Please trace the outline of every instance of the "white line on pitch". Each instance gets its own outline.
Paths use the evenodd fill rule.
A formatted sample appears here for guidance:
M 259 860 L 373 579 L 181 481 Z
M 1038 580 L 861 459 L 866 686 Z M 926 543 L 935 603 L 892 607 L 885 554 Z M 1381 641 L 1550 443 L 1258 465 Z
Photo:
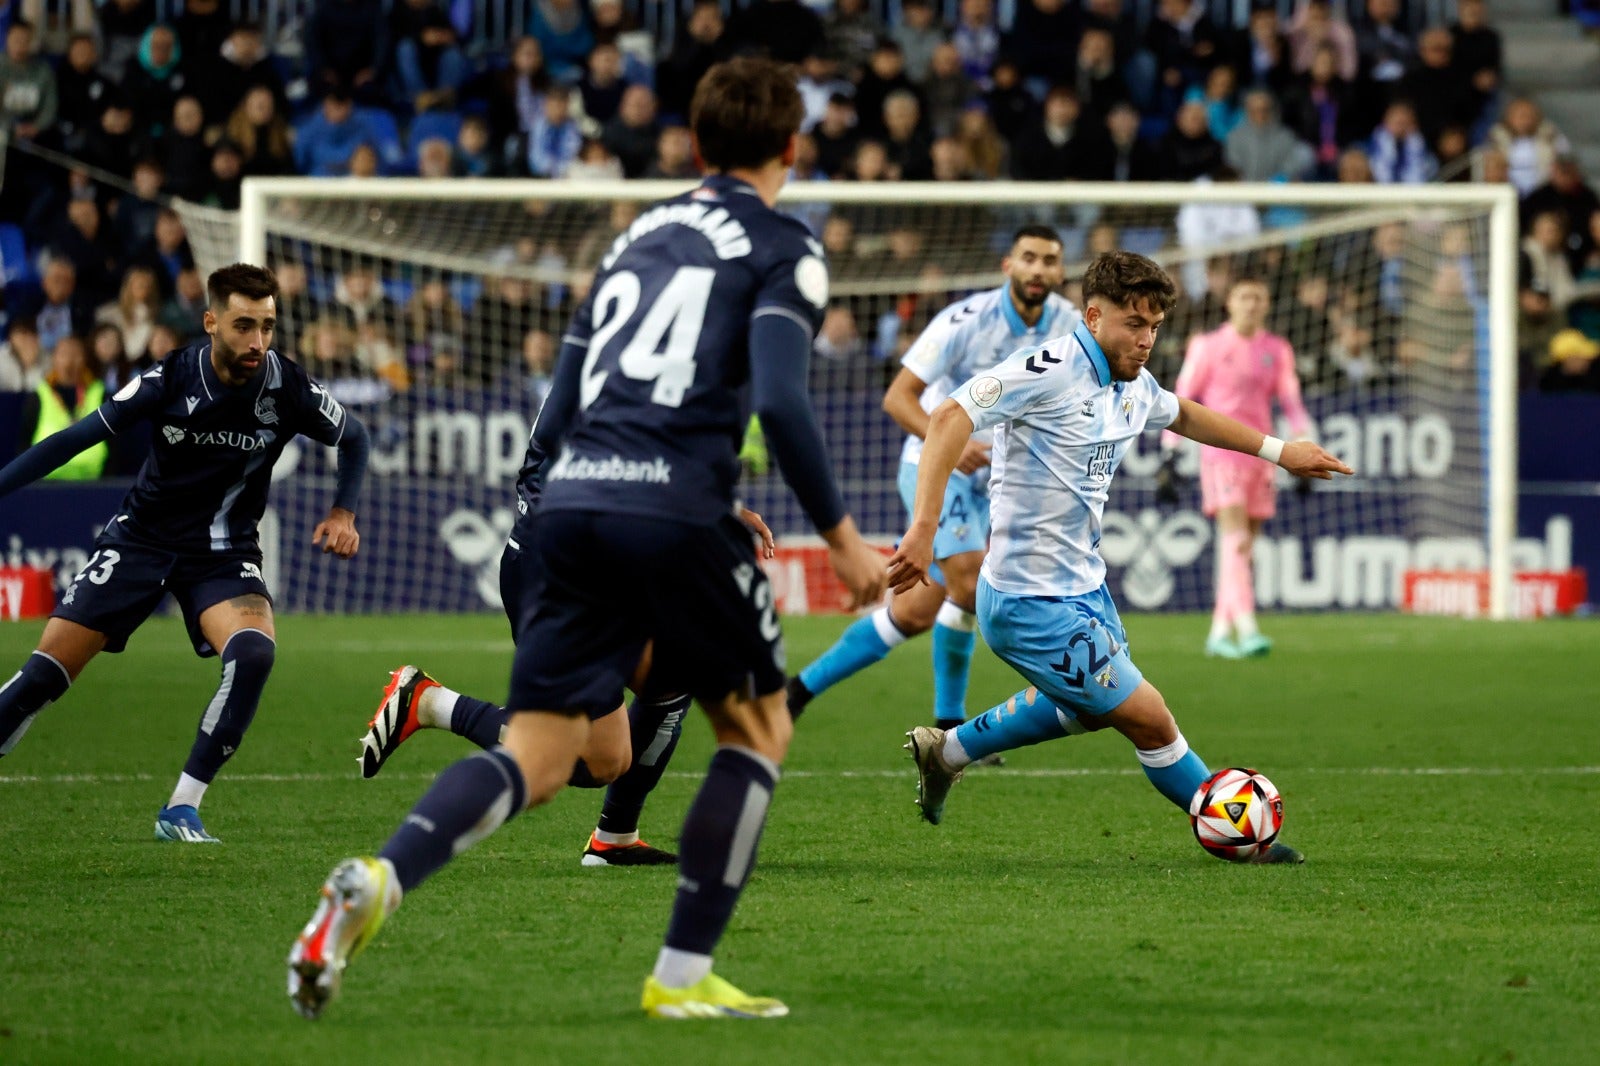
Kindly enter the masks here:
M 1600 766 L 1568 766 L 1564 767 L 1324 767 L 1276 768 L 1273 774 L 1331 774 L 1386 777 L 1433 776 L 1493 777 L 1515 775 L 1552 776 L 1587 776 L 1600 774 Z M 170 779 L 170 775 L 118 774 L 0 775 L 0 784 L 104 784 L 139 783 Z M 1137 776 L 1143 772 L 1136 768 L 983 769 L 983 777 L 1054 778 Z M 331 783 L 358 779 L 354 771 L 347 775 L 324 773 L 271 774 L 267 773 L 224 775 L 223 780 L 229 783 Z M 900 770 L 785 771 L 784 780 L 897 779 L 914 776 L 910 767 Z M 385 780 L 431 781 L 437 774 L 420 772 L 392 772 L 384 775 Z M 666 772 L 665 777 L 700 778 L 701 772 Z

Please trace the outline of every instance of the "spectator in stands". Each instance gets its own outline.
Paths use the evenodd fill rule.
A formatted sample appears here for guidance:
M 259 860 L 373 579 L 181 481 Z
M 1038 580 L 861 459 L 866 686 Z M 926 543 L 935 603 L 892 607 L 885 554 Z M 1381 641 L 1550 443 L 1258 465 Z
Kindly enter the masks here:
M 190 323 L 186 329 L 181 330 L 165 323 L 158 323 L 152 331 L 148 347 L 134 359 L 133 368 L 135 372 L 140 372 L 153 366 L 167 358 L 171 353 L 194 340 L 196 323 Z M 197 336 L 205 336 L 202 332 Z
M 1159 153 L 1166 165 L 1165 180 L 1185 182 L 1192 181 L 1212 173 L 1223 163 L 1223 146 L 1209 133 L 1207 112 L 1202 100 L 1188 99 L 1179 107 L 1172 126 L 1162 139 Z
M 234 25 L 232 14 L 220 0 L 184 0 L 181 13 L 176 16 L 174 27 L 179 48 L 197 77 L 203 77 L 213 58 L 219 55 L 224 43 L 233 31 Z M 219 112 L 224 116 L 231 108 Z
M 839 94 L 830 99 L 821 121 L 810 132 L 817 146 L 819 168 L 832 179 L 845 174 L 861 137 L 856 127 L 856 111 L 853 98 Z
M 993 0 L 961 0 L 957 22 L 952 39 L 960 54 L 964 71 L 970 79 L 980 86 L 987 86 L 992 72 L 999 58 L 1000 37 L 996 22 Z M 1013 63 L 1013 72 L 1016 76 L 1016 84 L 1020 85 L 1021 75 Z
M 1078 5 L 1061 0 L 1017 0 L 1010 31 L 1003 40 L 1004 52 L 1016 61 L 1025 84 L 1036 91 L 1047 88 L 1056 81 L 1069 80 L 1072 73 L 1069 57 L 1076 55 L 1082 29 Z M 1079 85 L 1080 101 L 1087 117 L 1090 109 Z
M 1369 156 L 1365 150 L 1358 146 L 1352 146 L 1341 153 L 1337 163 L 1336 180 L 1341 183 L 1352 183 L 1359 184 L 1372 183 L 1374 179 Z
M 349 329 L 336 319 L 324 318 L 306 324 L 303 330 L 303 343 L 295 349 L 295 358 L 304 365 L 307 372 L 322 382 L 337 383 L 360 379 L 364 376 L 355 349 L 354 339 Z M 403 388 L 410 383 L 401 366 L 399 373 L 405 383 L 397 387 Z
M 662 128 L 658 134 L 654 156 L 644 176 L 648 178 L 689 179 L 698 177 L 700 172 L 694 161 L 692 140 L 688 128 L 681 125 L 670 125 Z M 791 180 L 825 180 L 826 176 L 819 172 L 813 174 L 791 176 Z M 815 141 L 808 135 L 803 135 L 810 148 L 812 165 L 817 165 Z
M 87 166 L 106 171 L 124 179 L 131 177 L 131 163 L 141 154 L 143 134 L 135 134 L 135 112 L 129 100 L 119 91 L 111 91 L 107 96 L 97 125 L 85 133 L 77 158 Z
M 529 10 L 528 33 L 540 41 L 548 70 L 558 83 L 574 84 L 582 74 L 586 59 L 595 48 L 595 36 L 584 5 L 578 0 L 534 0 Z
M 1333 180 L 1336 176 L 1341 153 L 1371 128 L 1371 123 L 1364 121 L 1354 88 L 1338 75 L 1336 55 L 1331 47 L 1325 45 L 1315 50 L 1309 69 L 1295 78 L 1283 97 L 1284 122 L 1302 140 L 1311 146 L 1315 159 L 1315 177 L 1319 180 Z
M 373 147 L 375 158 L 377 135 L 366 117 L 356 110 L 351 93 L 343 87 L 334 87 L 323 97 L 319 111 L 299 127 L 293 146 L 296 168 L 302 174 L 314 176 L 333 176 L 348 171 L 352 154 L 360 144 Z
M 628 86 L 616 115 L 604 127 L 601 139 L 607 149 L 620 160 L 624 176 L 628 178 L 642 177 L 655 156 L 659 130 L 656 118 L 656 100 L 653 92 L 644 85 Z
M 1207 73 L 1203 88 L 1197 87 L 1189 89 L 1185 96 L 1198 94 L 1207 107 L 1208 126 L 1214 138 L 1225 145 L 1229 135 L 1243 121 L 1245 116 L 1237 86 L 1237 76 L 1233 67 L 1227 64 L 1218 64 Z M 1270 94 L 1272 90 L 1262 90 Z
M 1104 129 L 1094 129 L 1081 122 L 1081 113 L 1076 93 L 1070 86 L 1053 87 L 1047 94 L 1041 119 L 1023 131 L 1012 145 L 1012 177 L 1018 180 L 1039 181 L 1058 181 L 1082 178 L 1088 171 L 1095 149 L 1103 147 Z
M 1265 87 L 1279 94 L 1288 86 L 1294 74 L 1290 60 L 1290 44 L 1275 7 L 1257 4 L 1251 8 L 1246 29 L 1234 37 L 1229 49 L 1231 64 L 1238 75 L 1239 83 L 1246 87 Z
M 899 90 L 890 95 L 883 104 L 885 135 L 883 142 L 890 166 L 900 180 L 913 181 L 929 180 L 932 176 L 931 147 L 932 138 L 922 122 L 921 107 L 915 94 L 909 90 Z
M 946 34 L 935 13 L 933 0 L 902 0 L 900 19 L 889 33 L 900 48 L 906 73 L 914 84 L 921 85 L 928 75 L 934 49 L 946 40 Z M 957 54 L 960 63 L 959 48 Z
M 571 92 L 556 89 L 544 94 L 542 107 L 532 127 L 522 139 L 515 157 L 517 171 L 527 176 L 552 178 L 563 177 L 577 158 L 583 144 L 583 136 L 578 124 L 571 114 Z
M 310 293 L 308 274 L 304 264 L 298 257 L 281 260 L 271 265 L 279 284 L 277 329 L 274 338 L 274 348 L 294 359 L 300 358 L 300 341 L 312 323 L 324 315 L 321 303 Z M 189 329 L 199 319 L 188 312 L 186 290 L 192 291 L 189 283 L 190 272 L 180 275 L 177 295 L 163 307 L 162 321 L 180 329 Z M 202 303 L 206 298 L 203 283 L 198 290 Z M 191 274 L 196 284 L 201 280 L 197 271 Z
M 1238 123 L 1222 147 L 1222 155 L 1244 181 L 1299 181 L 1316 161 L 1309 146 L 1291 133 L 1278 116 L 1278 107 L 1268 90 L 1251 90 L 1245 97 L 1245 122 Z
M 953 137 L 941 137 L 934 140 L 930 146 L 931 180 L 938 182 L 955 182 L 972 180 L 974 176 L 972 172 L 971 164 L 961 143 Z
M 170 123 L 155 145 L 155 153 L 166 175 L 166 191 L 175 196 L 197 202 L 202 198 L 208 184 L 210 149 L 205 140 L 203 107 L 196 96 L 183 95 L 174 103 Z
M 863 262 L 857 250 L 857 239 L 856 228 L 851 215 L 836 211 L 827 217 L 822 228 L 821 242 L 824 248 L 831 276 L 842 278 L 859 276 L 862 272 Z
M 1437 171 L 1437 163 L 1428 148 L 1425 136 L 1418 126 L 1415 110 L 1409 101 L 1397 100 L 1386 108 L 1382 121 L 1372 135 L 1368 149 L 1374 180 L 1380 183 L 1420 184 L 1429 181 Z
M 854 94 L 854 85 L 839 75 L 838 63 L 831 53 L 824 51 L 808 55 L 801 63 L 797 84 L 804 107 L 804 112 L 800 126 L 801 131 L 808 132 L 820 122 L 830 99 L 836 94 Z
M 1290 45 L 1290 61 L 1293 72 L 1302 73 L 1309 68 L 1316 49 L 1325 43 L 1333 48 L 1338 59 L 1339 77 L 1353 83 L 1360 73 L 1359 53 L 1354 32 L 1349 23 L 1333 9 L 1329 0 L 1301 0 L 1286 30 Z
M 704 72 L 727 52 L 726 28 L 719 0 L 696 0 L 674 42 L 671 50 L 656 69 L 656 86 L 663 114 L 687 123 L 690 102 L 695 87 Z
M 797 63 L 806 55 L 821 47 L 825 40 L 825 27 L 820 17 L 807 5 L 796 0 L 755 0 L 738 11 L 728 26 L 728 42 L 731 52 L 764 55 L 780 62 Z
M 1484 97 L 1473 88 L 1468 74 L 1455 66 L 1452 58 L 1453 38 L 1447 29 L 1436 27 L 1424 31 L 1418 41 L 1418 62 L 1395 84 L 1391 99 L 1407 99 L 1413 103 L 1417 123 L 1427 141 L 1432 143 L 1444 127 L 1455 123 L 1473 129 L 1484 106 Z
M 148 347 L 149 333 L 159 324 L 164 323 L 172 328 L 181 336 L 189 336 L 199 329 L 208 298 L 202 276 L 198 269 L 191 267 L 179 272 L 172 295 L 160 305 L 156 321 L 152 323 L 144 338 L 139 338 L 137 343 L 130 339 L 128 345 L 132 351 L 141 351 Z M 280 277 L 279 328 L 275 335 L 275 344 L 282 344 L 285 319 L 289 317 L 292 304 L 288 297 L 282 297 L 282 282 Z M 299 275 L 303 287 L 305 270 L 300 266 Z
M 598 44 L 590 53 L 584 73 L 579 82 L 577 92 L 578 113 L 575 117 L 587 134 L 596 135 L 616 114 L 627 86 L 623 76 L 623 65 L 620 51 L 615 44 Z
M 265 87 L 274 102 L 276 111 L 286 114 L 288 103 L 282 79 L 277 68 L 265 48 L 261 26 L 249 21 L 235 25 L 214 55 L 205 60 L 209 65 L 204 71 L 204 89 L 209 121 L 213 124 L 227 123 L 253 88 Z
M 1124 77 L 1118 68 L 1111 31 L 1095 24 L 1085 27 L 1079 39 L 1073 84 L 1078 93 L 1085 120 L 1103 121 L 1115 104 L 1130 99 L 1130 93 Z
M 113 394 L 138 373 L 133 370 L 121 332 L 115 325 L 102 322 L 95 326 L 90 336 L 88 347 L 90 359 L 101 370 L 101 377 L 107 389 Z
M 837 58 L 841 72 L 846 79 L 854 80 L 863 70 L 878 41 L 886 36 L 886 29 L 864 0 L 834 0 L 831 13 L 824 18 L 825 47 L 830 54 Z
M 119 253 L 124 253 L 139 246 L 153 234 L 155 221 L 161 207 L 160 201 L 165 178 L 164 171 L 159 161 L 153 157 L 144 157 L 134 164 L 132 174 L 132 190 L 119 197 L 115 203 L 111 222 L 112 240 Z
M 1188 86 L 1199 83 L 1207 71 L 1221 59 L 1221 35 L 1207 13 L 1204 0 L 1158 0 L 1155 11 L 1146 28 L 1144 45 L 1155 58 L 1163 91 L 1167 102 L 1161 109 L 1168 112 Z
M 1473 166 L 1474 161 L 1468 131 L 1458 124 L 1445 127 L 1431 148 L 1440 169 L 1435 179 L 1455 183 L 1470 183 L 1474 181 Z
M 535 408 L 543 404 L 552 384 L 553 372 L 557 350 L 555 339 L 549 332 L 541 329 L 529 329 L 522 334 L 521 355 L 521 372 L 523 389 Z
M 853 315 L 844 303 L 835 301 L 827 310 L 815 340 L 813 350 L 819 361 L 841 363 L 857 360 L 867 355 L 867 347 L 861 337 Z
M 1535 387 L 1545 365 L 1550 341 L 1560 331 L 1569 327 L 1567 316 L 1556 312 L 1552 306 L 1547 286 L 1541 281 L 1533 281 L 1525 257 L 1520 255 L 1517 324 L 1518 376 L 1519 390 Z
M 7 324 L 5 344 L 0 345 L 0 392 L 15 393 L 32 391 L 43 378 L 45 370 L 38 328 L 32 315 L 16 314 L 11 316 Z
M 452 173 L 460 177 L 502 177 L 504 172 L 500 153 L 493 149 L 488 120 L 481 114 L 468 114 L 462 119 L 453 149 Z
M 1526 235 L 1521 242 L 1521 251 L 1533 282 L 1542 284 L 1548 293 L 1554 311 L 1559 314 L 1565 314 L 1575 295 L 1575 283 L 1567 258 L 1568 219 L 1560 209 L 1548 209 L 1531 216 Z
M 894 170 L 884 144 L 880 141 L 873 139 L 863 139 L 858 142 L 848 170 L 848 176 L 851 180 L 862 182 L 899 181 L 898 171 Z
M 1154 57 L 1142 44 L 1143 37 L 1134 5 L 1125 5 L 1118 0 L 1087 0 L 1083 5 L 1085 24 L 1108 30 L 1113 36 L 1113 50 L 1135 105 L 1143 111 L 1155 109 L 1156 63 Z
M 465 372 L 469 378 L 486 385 L 509 370 L 506 357 L 513 341 L 540 327 L 542 319 L 539 296 L 532 284 L 519 276 L 506 274 L 490 278 L 488 289 L 474 303 L 466 319 L 466 331 L 468 360 Z
M 552 81 L 544 62 L 542 46 L 535 37 L 524 36 L 517 39 L 511 47 L 509 67 L 489 74 L 482 94 L 487 98 L 487 114 L 492 137 L 496 143 L 505 144 L 517 135 L 528 131 L 542 108 L 542 97 L 551 87 Z
M 362 366 L 370 372 L 398 381 L 410 382 L 403 365 L 390 339 L 390 330 L 399 320 L 399 308 L 385 295 L 372 265 L 357 259 L 341 274 L 335 284 L 334 301 L 326 310 L 327 315 L 347 329 L 352 339 L 354 353 Z
M 60 337 L 52 347 L 49 368 L 33 392 L 24 399 L 20 420 L 21 446 L 31 446 L 97 410 L 106 398 L 105 388 L 89 358 L 83 338 L 75 333 Z M 81 453 L 46 476 L 47 479 L 76 481 L 97 479 L 104 471 L 109 455 L 109 446 L 103 442 Z
M 53 258 L 70 262 L 74 268 L 76 293 L 92 309 L 114 291 L 118 252 L 107 231 L 99 202 L 90 196 L 71 198 L 49 244 L 48 253 Z
M 465 317 L 461 307 L 441 277 L 429 276 L 417 287 L 405 308 L 407 345 L 406 357 L 414 379 L 439 384 L 456 380 L 461 372 L 466 340 Z
M 1341 307 L 1333 323 L 1332 334 L 1328 341 L 1325 364 L 1330 377 L 1322 384 L 1329 388 L 1359 388 L 1386 384 L 1392 372 L 1379 350 L 1373 328 L 1357 315 L 1348 313 Z M 1306 380 L 1308 386 L 1314 383 Z
M 1477 326 L 1460 266 L 1456 261 L 1445 259 L 1436 265 L 1432 279 L 1420 294 L 1407 301 L 1402 336 L 1398 349 L 1400 370 L 1435 386 L 1446 385 L 1461 389 L 1474 387 L 1474 375 L 1461 372 L 1472 365 Z
M 1456 7 L 1457 21 L 1451 26 L 1453 62 L 1467 77 L 1472 88 L 1484 101 L 1492 102 L 1500 91 L 1503 61 L 1501 35 L 1488 22 L 1485 0 L 1458 0 Z M 1492 112 L 1492 107 L 1486 104 L 1483 111 Z
M 622 0 L 590 0 L 590 11 L 597 43 L 615 43 L 623 56 L 625 80 L 630 84 L 651 84 L 654 76 L 655 58 L 655 39 L 650 32 L 639 27 L 636 20 L 624 8 Z
M 243 154 L 238 145 L 225 137 L 219 139 L 213 146 L 210 163 L 211 185 L 206 196 L 202 202 L 206 205 L 232 211 L 240 207 L 243 171 Z
M 1569 228 L 1566 250 L 1569 268 L 1575 277 L 1586 269 L 1597 248 L 1596 239 L 1589 222 L 1600 209 L 1600 197 L 1584 180 L 1580 163 L 1571 154 L 1561 154 L 1553 161 L 1548 182 L 1532 190 L 1522 201 L 1521 208 L 1524 229 L 1528 228 L 1533 217 L 1543 212 L 1558 211 L 1573 223 Z
M 174 29 L 168 25 L 159 23 L 147 29 L 134 62 L 129 67 L 120 84 L 133 107 L 135 119 L 141 128 L 158 135 L 178 96 L 187 91 L 191 80 L 183 62 L 183 54 Z
M 288 124 L 280 111 L 272 89 L 266 85 L 257 85 L 248 89 L 228 119 L 225 129 L 226 139 L 236 146 L 241 156 L 243 175 L 266 176 L 294 174 L 293 146 Z
M 62 139 L 62 147 L 70 154 L 76 154 L 87 131 L 97 125 L 104 99 L 114 88 L 114 84 L 99 68 L 99 49 L 93 34 L 76 32 L 70 39 L 64 60 L 56 70 L 55 81 L 58 98 L 58 115 L 56 127 Z
M 1550 340 L 1548 347 L 1549 365 L 1539 379 L 1539 391 L 1596 393 L 1600 390 L 1600 343 L 1574 327 L 1558 331 Z
M 1256 236 L 1262 229 L 1259 213 L 1252 204 L 1232 204 L 1198 200 L 1184 204 L 1177 213 L 1175 225 L 1179 246 L 1187 251 L 1204 253 L 1215 247 L 1232 241 Z M 1191 300 L 1197 301 L 1211 292 L 1205 261 L 1197 256 L 1186 261 L 1181 272 L 1184 291 Z M 1219 166 L 1208 176 L 1196 179 L 1197 184 L 1204 184 L 1239 181 L 1238 172 L 1224 164 Z M 1224 298 L 1225 287 L 1214 290 L 1218 302 Z
M 125 271 L 117 299 L 100 306 L 95 313 L 96 323 L 112 325 L 119 330 L 126 346 L 141 351 L 147 346 L 152 331 L 160 316 L 161 300 L 154 274 L 147 268 L 135 266 Z
M 389 39 L 394 49 L 394 71 L 401 99 L 417 114 L 452 108 L 472 71 L 449 15 L 440 0 L 396 0 L 389 9 Z
M 1112 106 L 1105 120 L 1110 144 L 1103 168 L 1096 176 L 1096 180 L 1135 181 L 1152 181 L 1161 178 L 1162 163 L 1155 148 L 1139 136 L 1140 115 L 1130 100 L 1122 100 Z
M 320 0 L 311 6 L 303 32 L 306 69 L 312 97 L 335 91 L 373 105 L 386 103 L 382 77 L 391 50 L 383 0 Z
M 1402 23 L 1402 9 L 1400 0 L 1366 0 L 1364 13 L 1355 27 L 1361 77 L 1383 85 L 1389 85 L 1399 80 L 1414 62 L 1415 50 L 1410 32 Z
M 1530 97 L 1516 97 L 1507 104 L 1500 120 L 1489 131 L 1489 142 L 1505 153 L 1510 169 L 1510 179 L 1520 196 L 1525 196 L 1549 180 L 1552 165 L 1558 156 L 1571 151 L 1570 142 L 1543 113 L 1538 104 Z
M 97 5 L 100 39 L 103 51 L 102 70 L 115 84 L 120 82 L 137 53 L 146 30 L 157 20 L 156 0 L 107 0 Z
M 0 56 L 0 124 L 8 134 L 30 141 L 56 123 L 58 100 L 55 75 L 46 61 L 34 53 L 34 28 L 27 22 L 15 20 L 6 32 L 4 56 Z
M 417 147 L 417 176 L 432 179 L 442 179 L 456 176 L 454 147 L 450 141 L 442 137 L 427 137 Z
M 1020 73 L 1015 63 L 1003 57 L 994 65 L 989 88 L 984 96 L 984 103 L 995 129 L 1007 144 L 1014 144 L 1023 130 L 1034 122 L 1038 115 L 1039 107 L 1033 96 L 1022 86 Z
M 980 103 L 974 103 L 965 110 L 958 121 L 955 137 L 961 145 L 971 168 L 973 177 L 978 180 L 996 180 L 1009 172 L 1008 146 L 998 133 L 986 107 Z
M 859 131 L 862 136 L 880 138 L 884 135 L 883 104 L 891 94 L 898 91 L 908 91 L 921 98 L 916 88 L 904 72 L 903 59 L 897 44 L 887 38 L 878 42 L 871 55 L 867 69 L 863 72 L 854 95 Z
M 131 254 L 129 263 L 148 266 L 153 270 L 164 299 L 174 291 L 177 277 L 184 269 L 194 269 L 195 262 L 182 220 L 175 210 L 163 208 L 158 214 L 151 239 Z
M 953 44 L 946 42 L 937 46 L 932 55 L 928 77 L 922 83 L 922 92 L 927 108 L 927 126 L 935 136 L 950 136 L 954 131 L 961 115 L 976 97 L 976 87 L 962 70 L 959 54 Z

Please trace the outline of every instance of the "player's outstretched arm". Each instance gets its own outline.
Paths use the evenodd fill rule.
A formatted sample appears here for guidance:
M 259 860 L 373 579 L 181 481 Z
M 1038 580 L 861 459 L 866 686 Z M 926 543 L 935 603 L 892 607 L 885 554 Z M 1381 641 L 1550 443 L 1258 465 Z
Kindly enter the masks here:
M 1353 474 L 1353 469 L 1312 441 L 1284 442 L 1188 399 L 1179 398 L 1179 415 L 1169 428 L 1188 439 L 1250 455 L 1255 455 L 1281 466 L 1296 476 L 1330 479 L 1334 473 Z
M 913 516 L 907 532 L 889 563 L 889 585 L 896 593 L 903 593 L 926 581 L 933 562 L 933 544 L 949 479 L 974 431 L 974 423 L 963 407 L 953 399 L 947 399 L 933 412 L 919 464 Z
M 0 498 L 46 476 L 83 451 L 110 439 L 112 432 L 105 420 L 98 413 L 89 416 L 33 445 L 0 470 Z
M 355 526 L 356 507 L 364 480 L 370 449 L 369 435 L 359 420 L 347 414 L 347 421 L 338 445 L 336 497 L 327 517 L 313 529 L 313 545 L 321 545 L 324 553 L 332 553 L 348 560 L 358 551 L 360 538 Z

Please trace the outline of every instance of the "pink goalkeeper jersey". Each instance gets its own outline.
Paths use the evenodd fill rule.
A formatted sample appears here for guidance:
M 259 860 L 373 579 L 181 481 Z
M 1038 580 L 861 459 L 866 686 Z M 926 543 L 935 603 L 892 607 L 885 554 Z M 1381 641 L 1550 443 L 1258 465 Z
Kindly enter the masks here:
M 1305 436 L 1310 426 L 1296 374 L 1293 349 L 1284 338 L 1263 330 L 1248 338 L 1240 336 L 1231 324 L 1225 324 L 1214 331 L 1193 337 L 1173 391 L 1263 432 L 1272 433 L 1271 400 L 1276 397 L 1294 437 Z

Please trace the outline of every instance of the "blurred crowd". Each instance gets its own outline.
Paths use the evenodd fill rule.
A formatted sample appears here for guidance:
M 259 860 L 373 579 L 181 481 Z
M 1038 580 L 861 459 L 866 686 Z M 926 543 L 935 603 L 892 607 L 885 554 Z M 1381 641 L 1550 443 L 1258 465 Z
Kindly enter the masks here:
M 1458 0 L 1447 22 L 1427 23 L 1428 6 L 1397 0 L 1213 3 L 1197 0 L 684 0 L 664 34 L 636 0 L 525 0 L 512 6 L 520 32 L 490 46 L 474 21 L 495 5 L 454 0 L 322 0 L 270 35 L 224 0 L 12 0 L 0 3 L 0 121 L 11 140 L 0 198 L 0 258 L 6 280 L 0 390 L 34 394 L 29 434 L 77 410 L 195 335 L 205 296 L 176 199 L 230 210 L 247 175 L 689 179 L 697 173 L 685 118 L 696 81 L 719 58 L 757 51 L 796 65 L 807 110 L 793 177 L 800 182 L 1105 181 L 1510 182 L 1522 201 L 1518 323 L 1523 387 L 1600 390 L 1600 202 L 1565 137 L 1533 101 L 1502 86 L 1502 46 L 1485 0 Z M 1482 226 L 1391 222 L 1351 235 L 1213 261 L 1196 252 L 1182 270 L 1185 296 L 1162 356 L 1175 365 L 1186 332 L 1216 325 L 1219 285 L 1238 271 L 1274 272 L 1277 327 L 1295 342 L 1307 388 L 1372 387 L 1420 365 L 1462 368 L 1482 339 Z M 283 349 L 321 373 L 401 391 L 420 381 L 543 387 L 561 322 L 582 286 L 544 286 L 512 276 L 421 276 L 380 260 L 309 261 L 285 249 L 274 263 L 285 283 Z M 925 277 L 985 267 L 941 261 L 925 215 L 799 208 L 843 283 L 899 271 L 925 281 L 904 297 L 837 298 L 818 339 L 819 364 L 889 364 L 951 292 Z M 1115 210 L 1057 213 L 1075 254 L 1118 245 L 1195 249 L 1284 223 L 1264 211 L 1215 208 L 1138 216 Z M 629 208 L 596 206 L 564 246 L 531 250 L 575 271 L 591 265 Z M 971 223 L 1001 231 L 1017 220 L 1002 212 Z

